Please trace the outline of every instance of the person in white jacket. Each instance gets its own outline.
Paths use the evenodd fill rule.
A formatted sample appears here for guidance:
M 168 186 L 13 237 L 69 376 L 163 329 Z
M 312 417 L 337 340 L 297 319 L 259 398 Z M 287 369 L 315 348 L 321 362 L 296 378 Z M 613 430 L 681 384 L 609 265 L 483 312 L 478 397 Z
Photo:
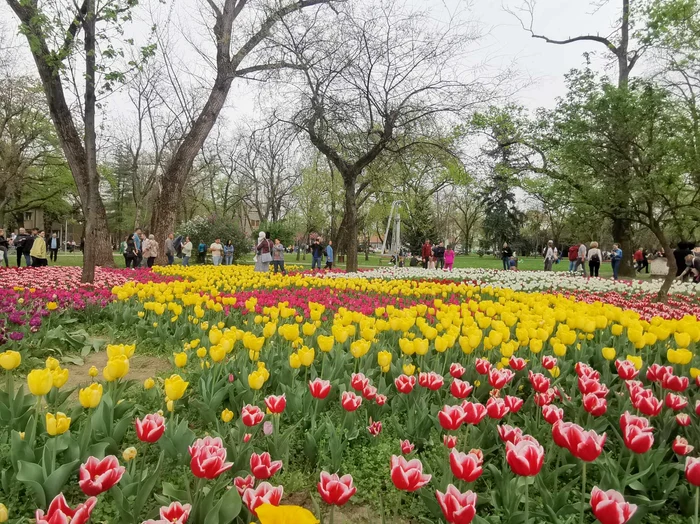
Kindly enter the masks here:
M 594 241 L 590 245 L 590 249 L 588 250 L 587 259 L 589 264 L 590 276 L 593 277 L 598 277 L 600 267 L 603 257 L 602 253 L 598 247 L 598 243 Z

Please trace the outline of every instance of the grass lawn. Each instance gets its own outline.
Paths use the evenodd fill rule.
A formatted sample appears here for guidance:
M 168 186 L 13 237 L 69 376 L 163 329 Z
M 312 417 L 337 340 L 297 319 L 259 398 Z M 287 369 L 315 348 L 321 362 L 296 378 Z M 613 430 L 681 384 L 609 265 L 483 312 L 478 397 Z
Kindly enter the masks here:
M 502 261 L 492 256 L 460 255 L 455 258 L 455 268 L 475 268 L 502 269 Z M 359 257 L 359 267 L 365 268 L 388 267 L 389 258 L 376 255 L 370 255 L 367 260 L 362 252 Z M 82 253 L 59 253 L 57 262 L 49 265 L 68 266 L 82 266 Z M 519 262 L 519 270 L 543 270 L 543 259 L 539 257 L 520 257 Z M 307 254 L 305 259 L 296 260 L 296 254 L 287 254 L 285 258 L 288 265 L 299 265 L 311 267 L 311 257 Z M 602 277 L 612 277 L 612 270 L 609 262 L 604 262 L 599 270 Z M 567 260 L 554 265 L 554 271 L 567 271 L 569 266 Z M 114 254 L 116 267 L 124 267 L 124 260 L 122 255 Z M 243 264 L 253 264 L 252 253 L 237 262 Z M 648 274 L 641 273 L 637 276 L 642 279 L 650 278 Z M 16 261 L 15 257 L 10 257 L 11 265 Z M 195 260 L 191 260 L 192 265 L 196 264 Z M 337 266 L 343 268 L 344 264 Z

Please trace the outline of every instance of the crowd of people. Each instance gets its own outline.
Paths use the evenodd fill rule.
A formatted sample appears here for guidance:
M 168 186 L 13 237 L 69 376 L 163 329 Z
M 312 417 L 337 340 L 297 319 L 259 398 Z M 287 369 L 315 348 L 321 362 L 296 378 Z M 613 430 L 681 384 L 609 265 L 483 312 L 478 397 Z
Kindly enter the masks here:
M 25 228 L 19 228 L 17 232 L 13 232 L 8 238 L 4 229 L 0 228 L 0 266 L 3 262 L 6 268 L 10 268 L 10 262 L 9 253 L 11 248 L 15 248 L 17 267 L 21 267 L 23 260 L 26 267 L 38 267 L 47 266 L 50 260 L 56 262 L 58 257 L 58 252 L 60 248 L 60 241 L 56 233 L 47 238 L 44 230 L 36 228 L 31 229 L 29 234 Z

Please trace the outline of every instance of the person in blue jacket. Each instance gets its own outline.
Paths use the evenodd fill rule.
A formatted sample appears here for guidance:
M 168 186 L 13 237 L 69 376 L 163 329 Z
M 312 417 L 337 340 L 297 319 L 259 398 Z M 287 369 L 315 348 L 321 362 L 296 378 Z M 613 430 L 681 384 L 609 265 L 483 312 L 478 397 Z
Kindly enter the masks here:
M 613 279 L 618 280 L 619 269 L 623 256 L 623 252 L 620 248 L 618 244 L 613 244 L 611 255 L 611 262 L 613 273 Z
M 333 256 L 334 255 L 332 245 L 332 241 L 329 240 L 328 244 L 325 249 L 325 255 L 327 259 L 325 267 L 327 269 L 332 269 L 334 259 Z

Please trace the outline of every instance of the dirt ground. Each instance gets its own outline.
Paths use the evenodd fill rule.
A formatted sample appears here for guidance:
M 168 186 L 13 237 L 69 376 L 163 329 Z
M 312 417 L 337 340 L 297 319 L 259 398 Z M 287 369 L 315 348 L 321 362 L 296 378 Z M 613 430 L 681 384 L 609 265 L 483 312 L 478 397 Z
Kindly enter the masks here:
M 161 372 L 169 370 L 172 366 L 166 359 L 152 356 L 133 355 L 129 360 L 130 368 L 126 379 L 142 382 L 147 378 L 154 377 Z M 72 364 L 68 364 L 62 367 L 69 369 L 69 377 L 65 388 L 73 388 L 84 387 L 90 384 L 91 380 L 88 374 L 90 367 L 95 366 L 101 372 L 107 361 L 107 354 L 104 350 L 96 353 L 90 353 L 84 360 L 84 364 L 80 366 Z

